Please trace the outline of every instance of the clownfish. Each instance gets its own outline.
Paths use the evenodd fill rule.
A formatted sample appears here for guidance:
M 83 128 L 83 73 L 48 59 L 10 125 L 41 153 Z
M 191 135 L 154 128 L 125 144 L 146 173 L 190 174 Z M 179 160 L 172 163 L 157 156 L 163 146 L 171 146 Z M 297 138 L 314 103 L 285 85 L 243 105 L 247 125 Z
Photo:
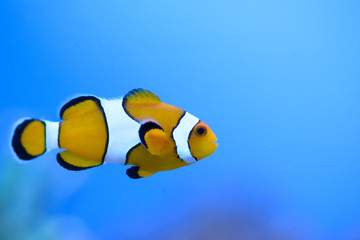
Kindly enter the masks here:
M 166 171 L 189 165 L 214 153 L 217 147 L 217 138 L 210 128 L 196 117 L 180 108 L 161 102 L 160 98 L 148 90 L 139 88 L 131 91 L 121 98 L 115 99 L 106 99 L 93 96 L 80 96 L 69 101 L 60 109 L 60 117 L 62 121 L 58 122 L 36 119 L 24 119 L 16 126 L 12 139 L 12 147 L 18 158 L 25 161 L 31 160 L 54 149 L 61 149 L 56 158 L 59 164 L 66 169 L 75 171 L 87 169 L 107 163 L 116 163 L 122 165 L 134 165 L 126 170 L 128 177 L 136 179 L 149 176 L 160 171 Z

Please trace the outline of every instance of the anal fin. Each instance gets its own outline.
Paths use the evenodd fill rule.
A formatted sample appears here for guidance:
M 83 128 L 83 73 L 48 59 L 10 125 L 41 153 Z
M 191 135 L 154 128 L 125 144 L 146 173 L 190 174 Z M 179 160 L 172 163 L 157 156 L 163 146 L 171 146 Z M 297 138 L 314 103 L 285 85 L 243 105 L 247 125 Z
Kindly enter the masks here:
M 78 155 L 72 153 L 68 151 L 63 151 L 57 155 L 57 160 L 60 165 L 66 169 L 76 171 L 83 170 L 101 165 L 104 162 L 101 160 L 99 160 L 82 157 Z
M 130 178 L 137 179 L 150 176 L 154 174 L 156 172 L 152 172 L 144 170 L 137 166 L 130 167 L 132 168 L 127 169 L 126 173 Z

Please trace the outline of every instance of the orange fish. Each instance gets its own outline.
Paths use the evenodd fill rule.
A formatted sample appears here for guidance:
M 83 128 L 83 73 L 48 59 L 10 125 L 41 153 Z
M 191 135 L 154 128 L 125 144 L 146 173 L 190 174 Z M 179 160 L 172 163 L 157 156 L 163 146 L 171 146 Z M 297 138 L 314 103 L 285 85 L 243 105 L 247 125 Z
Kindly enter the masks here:
M 22 160 L 31 160 L 53 149 L 59 149 L 64 150 L 57 154 L 57 161 L 64 168 L 77 171 L 101 165 L 106 162 L 115 163 L 122 165 L 134 165 L 125 171 L 129 177 L 134 178 L 147 177 L 157 172 L 170 170 L 189 165 L 212 154 L 217 148 L 216 137 L 212 130 L 203 122 L 189 113 L 177 107 L 162 102 L 156 94 L 144 89 L 134 89 L 121 98 L 109 100 L 93 96 L 81 96 L 71 100 L 62 107 L 60 112 L 61 122 L 54 122 L 36 119 L 25 119 L 16 127 L 12 140 L 12 146 L 17 156 Z

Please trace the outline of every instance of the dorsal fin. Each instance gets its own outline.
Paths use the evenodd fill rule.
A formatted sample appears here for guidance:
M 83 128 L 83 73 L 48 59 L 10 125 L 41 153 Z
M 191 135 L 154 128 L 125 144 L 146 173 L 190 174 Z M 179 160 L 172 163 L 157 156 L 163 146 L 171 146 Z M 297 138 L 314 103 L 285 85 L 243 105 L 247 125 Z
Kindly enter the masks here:
M 87 113 L 85 112 L 93 111 L 98 109 L 102 109 L 101 104 L 99 99 L 93 96 L 81 96 L 76 98 L 75 98 L 66 103 L 61 109 L 60 112 L 60 118 L 64 120 L 68 119 L 74 116 L 75 115 L 82 115 Z
M 99 99 L 94 96 L 81 96 L 70 101 L 63 106 L 60 112 L 60 116 L 64 121 L 60 123 L 58 140 L 60 148 L 66 149 L 72 153 L 86 158 L 99 159 L 103 160 L 106 154 L 109 138 L 109 131 L 104 110 Z
M 161 101 L 159 97 L 155 94 L 148 90 L 140 88 L 136 89 L 134 89 L 127 93 L 124 97 L 124 105 L 125 103 L 134 104 L 156 104 L 161 103 Z

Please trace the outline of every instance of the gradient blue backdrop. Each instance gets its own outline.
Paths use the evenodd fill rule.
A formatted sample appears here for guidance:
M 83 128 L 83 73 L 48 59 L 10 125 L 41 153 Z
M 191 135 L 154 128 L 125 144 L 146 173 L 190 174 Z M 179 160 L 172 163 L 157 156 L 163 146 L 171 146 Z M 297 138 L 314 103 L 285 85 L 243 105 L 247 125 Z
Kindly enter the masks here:
M 48 219 L 58 219 L 56 237 L 76 236 L 80 239 L 200 239 L 205 236 L 209 239 L 255 239 L 279 239 L 279 235 L 286 239 L 358 239 L 360 235 L 360 44 L 360 2 L 355 0 L 337 1 L 231 0 L 213 1 L 93 1 L 3 0 L 0 4 L 0 100 L 1 164 L 3 174 L 15 171 L 27 180 L 20 184 L 20 192 L 35 193 L 41 184 L 47 190 L 36 204 Z M 9 136 L 14 121 L 26 115 L 58 121 L 58 110 L 65 100 L 76 94 L 89 93 L 104 97 L 118 97 L 137 87 L 147 88 L 155 93 L 165 102 L 181 107 L 202 119 L 212 128 L 218 137 L 219 147 L 212 156 L 186 168 L 157 174 L 146 179 L 130 180 L 125 173 L 126 168 L 111 164 L 81 172 L 69 172 L 58 166 L 52 153 L 29 164 L 20 165 L 12 161 L 9 145 Z M 26 198 L 16 194 L 13 199 L 26 202 Z M 14 207 L 13 214 L 19 214 L 19 210 Z M 38 184 L 30 184 L 34 177 Z

